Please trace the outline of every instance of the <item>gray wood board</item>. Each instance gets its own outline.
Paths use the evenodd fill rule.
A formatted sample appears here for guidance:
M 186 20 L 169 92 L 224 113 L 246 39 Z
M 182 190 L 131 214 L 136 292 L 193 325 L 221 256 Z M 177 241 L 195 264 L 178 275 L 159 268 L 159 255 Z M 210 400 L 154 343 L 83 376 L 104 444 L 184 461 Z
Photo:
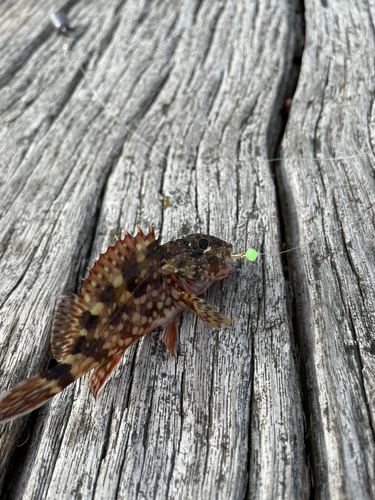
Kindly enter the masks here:
M 282 147 L 283 161 L 277 167 L 280 200 L 289 244 L 296 246 L 323 235 L 319 243 L 288 254 L 292 296 L 281 257 L 263 256 L 254 263 L 237 261 L 238 274 L 212 287 L 203 298 L 238 323 L 217 333 L 189 312 L 183 313 L 179 326 L 181 347 L 176 364 L 157 335 L 149 335 L 125 352 L 123 359 L 95 404 L 84 377 L 32 414 L 0 427 L 0 475 L 2 499 L 108 498 L 308 498 L 312 492 L 321 498 L 373 496 L 374 472 L 373 279 L 373 226 L 372 122 L 374 33 L 368 4 L 306 2 L 306 46 L 302 61 L 302 69 Z M 49 340 L 54 308 L 59 295 L 78 291 L 87 265 L 123 227 L 132 232 L 137 223 L 145 230 L 150 222 L 160 230 L 163 242 L 194 232 L 210 233 L 233 243 L 237 253 L 251 246 L 275 255 L 280 249 L 280 222 L 272 163 L 266 160 L 275 150 L 280 134 L 280 113 L 293 73 L 292 63 L 298 30 L 297 4 L 288 1 L 252 2 L 154 2 L 122 1 L 70 2 L 58 7 L 51 1 L 28 3 L 20 1 L 0 5 L 0 169 L 0 319 L 0 392 L 45 368 L 51 359 Z M 74 29 L 70 37 L 57 34 L 47 16 L 58 8 L 65 8 Z M 339 161 L 318 161 L 313 158 L 358 156 Z
M 375 454 L 374 431 L 375 418 L 374 313 L 374 207 L 375 195 L 373 143 L 374 139 L 373 101 L 374 97 L 374 6 L 364 2 L 333 2 L 309 1 L 305 3 L 306 39 L 302 68 L 289 122 L 282 142 L 282 155 L 285 159 L 280 166 L 279 177 L 282 188 L 282 206 L 285 212 L 289 242 L 292 247 L 316 238 L 315 243 L 289 255 L 298 321 L 298 332 L 305 374 L 304 381 L 309 410 L 308 418 L 312 448 L 315 487 L 321 498 L 375 498 Z

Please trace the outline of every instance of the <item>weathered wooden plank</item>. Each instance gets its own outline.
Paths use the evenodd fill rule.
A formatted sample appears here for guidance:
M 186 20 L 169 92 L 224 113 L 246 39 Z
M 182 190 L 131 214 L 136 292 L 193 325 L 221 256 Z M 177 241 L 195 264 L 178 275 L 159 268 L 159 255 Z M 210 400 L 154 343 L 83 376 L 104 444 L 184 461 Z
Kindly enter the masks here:
M 368 2 L 317 1 L 305 1 L 306 14 L 306 44 L 298 87 L 294 98 L 289 122 L 282 146 L 282 154 L 285 159 L 280 166 L 280 182 L 283 189 L 282 204 L 285 214 L 290 244 L 294 246 L 315 238 L 317 242 L 289 255 L 293 273 L 293 282 L 299 327 L 297 332 L 305 369 L 305 394 L 308 399 L 308 415 L 313 457 L 315 489 L 319 498 L 375 498 L 374 396 L 375 392 L 374 331 L 374 204 L 375 191 L 373 138 L 374 132 L 372 112 L 375 91 L 373 78 L 375 41 L 373 21 L 374 7 Z
M 293 58 L 295 7 L 291 2 L 207 2 L 143 3 L 128 0 L 73 4 L 68 13 L 75 31 L 68 39 L 58 35 L 46 24 L 51 3 L 42 4 L 28 19 L 12 19 L 14 50 L 4 63 L 0 102 L 2 119 L 0 152 L 3 183 L 0 187 L 1 281 L 1 391 L 48 365 L 48 340 L 56 297 L 75 291 L 90 257 L 124 227 L 131 230 L 137 222 L 143 228 L 150 222 L 160 228 L 164 241 L 199 229 L 234 242 L 238 252 L 255 243 L 271 252 L 279 251 L 278 216 L 274 183 L 266 157 L 278 142 L 277 116 L 282 104 Z M 181 354 L 176 365 L 157 336 L 149 337 L 130 349 L 96 404 L 90 395 L 84 378 L 31 416 L 5 425 L 0 431 L 2 495 L 6 498 L 307 498 L 310 488 L 299 377 L 294 354 L 294 341 L 288 314 L 288 288 L 280 261 L 263 259 L 253 264 L 238 263 L 239 273 L 208 292 L 206 300 L 239 323 L 217 334 L 187 312 L 180 323 Z M 107 104 L 105 111 L 94 97 L 78 65 L 84 66 L 97 92 Z M 4 54 L 10 34 L 0 34 Z M 169 207 L 163 210 L 164 196 L 169 198 Z M 132 133 L 122 127 L 120 121 L 131 127 Z

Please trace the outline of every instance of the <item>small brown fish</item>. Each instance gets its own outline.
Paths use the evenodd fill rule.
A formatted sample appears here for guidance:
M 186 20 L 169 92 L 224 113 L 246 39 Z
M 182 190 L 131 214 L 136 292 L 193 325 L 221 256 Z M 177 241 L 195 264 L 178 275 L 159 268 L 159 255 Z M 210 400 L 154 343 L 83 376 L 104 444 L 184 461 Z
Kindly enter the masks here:
M 79 295 L 63 296 L 58 303 L 54 319 L 51 344 L 53 356 L 59 361 L 58 365 L 22 382 L 0 396 L 0 424 L 16 418 L 40 406 L 77 379 L 94 369 L 88 383 L 91 391 L 96 398 L 127 348 L 143 336 L 158 327 L 164 328 L 163 340 L 174 357 L 177 353 L 177 318 L 182 309 L 189 309 L 213 327 L 219 329 L 224 325 L 233 322 L 214 309 L 199 296 L 214 282 L 236 273 L 229 261 L 232 246 L 216 237 L 196 234 L 160 245 L 151 225 L 147 238 L 137 226 L 137 234 L 134 238 L 127 231 L 123 240 L 116 238 L 115 246 L 108 246 L 107 251 L 94 263 Z

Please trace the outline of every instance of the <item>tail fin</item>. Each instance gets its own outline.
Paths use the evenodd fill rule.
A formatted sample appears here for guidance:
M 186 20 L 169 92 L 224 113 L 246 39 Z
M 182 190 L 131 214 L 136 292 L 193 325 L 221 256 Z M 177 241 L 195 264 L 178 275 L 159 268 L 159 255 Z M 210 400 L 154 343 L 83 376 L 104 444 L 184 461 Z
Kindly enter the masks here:
M 71 364 L 60 364 L 47 371 L 42 372 L 37 375 L 22 382 L 0 395 L 0 424 L 16 418 L 25 414 L 37 408 L 42 405 L 70 384 L 76 379 L 71 373 Z

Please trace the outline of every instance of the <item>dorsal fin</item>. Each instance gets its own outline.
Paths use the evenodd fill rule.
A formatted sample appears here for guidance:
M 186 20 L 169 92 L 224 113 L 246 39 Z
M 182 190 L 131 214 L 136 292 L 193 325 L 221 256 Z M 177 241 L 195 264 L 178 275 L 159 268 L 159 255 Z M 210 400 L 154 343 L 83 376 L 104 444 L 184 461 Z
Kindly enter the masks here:
M 93 268 L 89 268 L 89 274 L 87 278 L 83 279 L 84 285 L 78 295 L 61 297 L 56 308 L 52 332 L 51 346 L 54 359 L 61 360 L 70 354 L 71 349 L 80 335 L 87 335 L 85 329 L 88 317 L 100 315 L 103 295 L 110 294 L 123 283 L 123 275 L 132 264 L 143 262 L 147 254 L 159 245 L 160 237 L 156 241 L 154 231 L 151 224 L 147 238 L 137 225 L 137 235 L 133 238 L 126 230 L 124 240 L 117 237 L 114 246 L 108 245 L 105 253 L 99 253 L 99 259 L 95 261 Z
M 89 275 L 87 279 L 84 279 L 84 285 L 79 295 L 89 304 L 88 310 L 90 310 L 90 303 L 96 304 L 100 295 L 110 286 L 117 288 L 122 285 L 124 272 L 135 262 L 141 263 L 145 258 L 148 253 L 158 246 L 160 238 L 157 241 L 151 224 L 150 231 L 148 236 L 146 237 L 138 226 L 136 226 L 138 232 L 134 238 L 128 232 L 124 230 L 125 238 L 122 240 L 116 236 L 116 244 L 112 246 L 108 245 L 106 252 L 103 254 L 99 252 L 99 258 L 96 262 L 95 259 L 93 268 L 89 268 Z

